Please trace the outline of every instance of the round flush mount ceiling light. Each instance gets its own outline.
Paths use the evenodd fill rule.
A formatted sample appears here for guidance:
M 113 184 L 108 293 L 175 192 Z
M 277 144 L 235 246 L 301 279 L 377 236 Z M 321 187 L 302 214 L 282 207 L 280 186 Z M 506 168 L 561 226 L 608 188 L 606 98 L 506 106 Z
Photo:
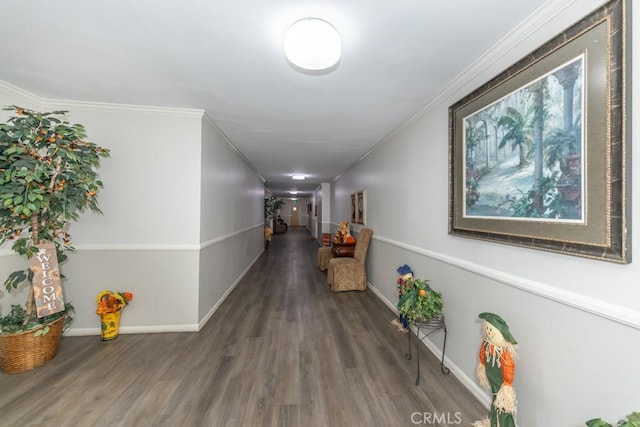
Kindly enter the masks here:
M 286 57 L 290 62 L 299 67 L 307 70 L 318 71 L 327 69 L 335 65 L 339 60 L 341 56 L 341 39 L 336 29 L 328 22 L 319 18 L 303 18 L 293 23 L 288 29 L 285 35 L 284 42 L 284 49 Z

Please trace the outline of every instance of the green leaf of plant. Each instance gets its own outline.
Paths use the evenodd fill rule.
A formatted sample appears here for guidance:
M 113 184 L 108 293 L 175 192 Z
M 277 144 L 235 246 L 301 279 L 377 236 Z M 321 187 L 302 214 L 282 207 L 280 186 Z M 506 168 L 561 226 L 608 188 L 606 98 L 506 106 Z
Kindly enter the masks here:
M 417 292 L 414 288 L 406 293 L 400 298 L 398 302 L 398 306 L 404 305 L 407 301 L 407 300 L 412 299 L 416 297 Z
M 640 423 L 640 412 L 634 412 L 628 416 L 628 420 L 633 422 Z

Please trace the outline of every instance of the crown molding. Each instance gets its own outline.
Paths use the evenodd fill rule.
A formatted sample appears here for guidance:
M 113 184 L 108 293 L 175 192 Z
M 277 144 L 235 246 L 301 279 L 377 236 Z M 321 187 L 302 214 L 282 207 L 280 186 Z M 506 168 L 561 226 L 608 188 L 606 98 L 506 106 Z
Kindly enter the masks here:
M 350 170 L 360 162 L 387 142 L 414 124 L 428 113 L 452 97 L 467 85 L 471 84 L 476 78 L 496 63 L 516 49 L 532 35 L 550 21 L 557 17 L 577 0 L 548 0 L 523 21 L 484 52 L 464 70 L 450 81 L 447 85 L 426 104 L 412 116 L 394 129 L 342 173 Z
M 58 108 L 97 112 L 128 112 L 139 113 L 162 114 L 168 114 L 174 116 L 185 116 L 189 117 L 200 118 L 204 115 L 205 111 L 201 109 L 149 106 L 141 105 L 95 102 L 48 98 L 44 98 L 0 79 L 0 88 L 17 96 L 24 97 L 43 108 Z
M 0 79 L 0 89 L 20 97 L 23 97 L 28 99 L 35 104 L 42 104 L 42 99 L 32 93 L 25 90 Z
M 165 114 L 173 116 L 193 117 L 198 119 L 202 118 L 204 114 L 204 110 L 198 109 L 171 107 L 163 107 L 140 105 L 96 102 L 69 100 L 47 99 L 43 98 L 42 101 L 43 106 L 48 107 L 64 108 L 76 110 L 105 113 L 112 112 L 144 113 L 147 114 Z
M 207 112 L 204 112 L 203 118 L 222 136 L 225 141 L 229 146 L 265 184 L 266 180 L 258 171 L 255 167 L 249 160 L 233 143 L 230 139 L 218 125 L 210 116 Z

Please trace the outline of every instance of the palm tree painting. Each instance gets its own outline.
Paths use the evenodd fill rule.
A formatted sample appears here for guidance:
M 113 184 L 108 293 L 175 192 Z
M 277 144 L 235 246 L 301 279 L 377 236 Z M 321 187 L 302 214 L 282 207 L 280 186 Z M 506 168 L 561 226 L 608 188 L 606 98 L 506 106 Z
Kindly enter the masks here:
M 584 222 L 584 195 L 583 176 L 584 168 L 582 119 L 584 106 L 584 56 L 581 55 L 480 110 L 464 118 L 465 182 L 465 217 L 476 217 L 520 219 L 539 221 Z

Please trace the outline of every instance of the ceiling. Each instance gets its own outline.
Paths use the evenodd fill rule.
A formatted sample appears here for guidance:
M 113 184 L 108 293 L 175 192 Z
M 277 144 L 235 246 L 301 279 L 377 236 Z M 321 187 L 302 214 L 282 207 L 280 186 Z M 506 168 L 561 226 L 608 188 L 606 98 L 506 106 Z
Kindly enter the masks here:
M 470 66 L 477 58 L 543 4 L 545 0 L 370 0 L 366 1 L 254 0 L 80 0 L 50 1 L 3 1 L 0 17 L 0 79 L 44 98 L 68 100 L 203 109 L 265 180 L 265 186 L 277 196 L 291 197 L 289 190 L 300 190 L 298 197 L 304 197 L 322 182 L 331 182 L 411 117 L 417 114 L 457 76 Z M 295 20 L 311 16 L 331 21 L 343 38 L 343 54 L 339 64 L 328 72 L 303 73 L 287 62 L 281 49 L 284 32 Z M 291 174 L 306 174 L 306 181 L 292 181 Z

